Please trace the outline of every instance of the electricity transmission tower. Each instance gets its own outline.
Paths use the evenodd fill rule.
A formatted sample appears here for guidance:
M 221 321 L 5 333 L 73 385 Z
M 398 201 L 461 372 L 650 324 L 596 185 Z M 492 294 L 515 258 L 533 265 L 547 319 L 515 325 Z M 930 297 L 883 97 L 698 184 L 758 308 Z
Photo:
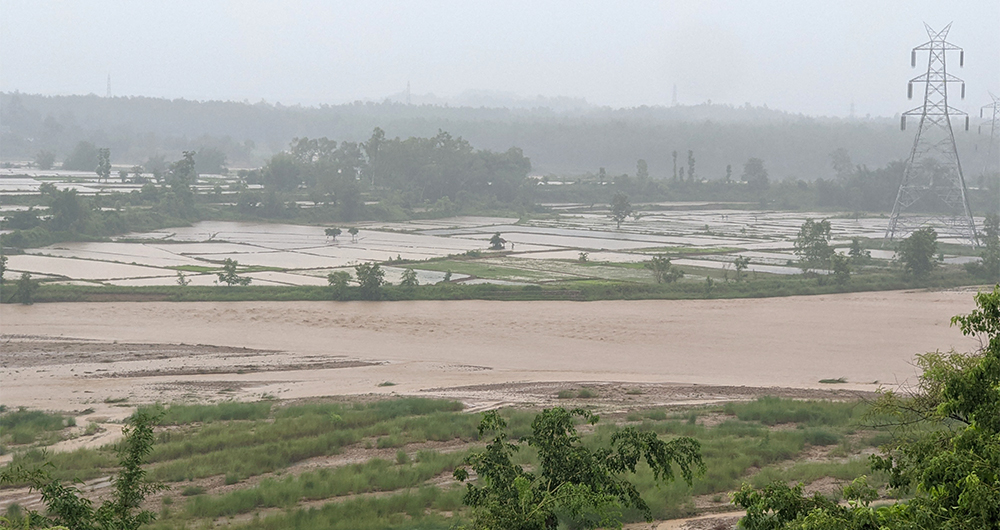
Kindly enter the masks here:
M 997 135 L 1000 135 L 1000 98 L 991 92 L 989 94 L 993 101 L 992 103 L 983 106 L 980 110 L 980 118 L 984 118 L 984 111 L 992 111 L 990 134 L 990 140 L 986 160 L 984 163 L 983 174 L 986 175 L 989 173 L 989 166 L 993 163 L 994 149 L 994 145 L 997 140 Z M 996 169 L 1000 172 L 1000 159 L 998 159 L 998 164 Z M 982 125 L 979 128 L 981 134 Z M 1000 157 L 1000 151 L 996 154 Z
M 942 235 L 957 237 L 975 246 L 978 240 L 952 127 L 951 115 L 965 116 L 965 130 L 969 129 L 969 118 L 964 112 L 948 105 L 948 84 L 961 83 L 961 98 L 965 95 L 965 82 L 946 71 L 947 52 L 959 52 L 959 66 L 964 66 L 964 50 L 946 41 L 951 24 L 937 32 L 925 23 L 929 41 L 914 48 L 911 53 L 911 66 L 916 67 L 917 51 L 928 51 L 927 72 L 911 79 L 908 86 L 908 97 L 912 98 L 914 84 L 922 84 L 924 89 L 924 104 L 902 114 L 901 129 L 905 131 L 907 116 L 919 116 L 919 126 L 904 172 L 883 244 L 896 237 L 924 226 L 932 226 Z

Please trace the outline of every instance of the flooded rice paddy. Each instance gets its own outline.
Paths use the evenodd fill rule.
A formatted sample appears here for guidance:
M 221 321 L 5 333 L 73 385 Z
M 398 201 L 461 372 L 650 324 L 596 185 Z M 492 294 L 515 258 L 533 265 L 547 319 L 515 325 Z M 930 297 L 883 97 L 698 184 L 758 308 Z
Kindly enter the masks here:
M 335 238 L 325 236 L 325 227 L 251 222 L 202 221 L 191 226 L 128 234 L 108 242 L 66 242 L 9 256 L 9 278 L 26 271 L 43 280 L 70 283 L 143 286 L 176 284 L 178 270 L 183 272 L 192 285 L 215 285 L 218 271 L 226 259 L 236 260 L 256 285 L 325 285 L 327 274 L 366 262 L 387 263 L 387 281 L 397 284 L 405 268 L 414 268 L 422 284 L 441 282 L 449 270 L 455 283 L 539 284 L 587 279 L 652 282 L 651 274 L 637 264 L 663 252 L 694 277 L 729 272 L 736 256 L 750 257 L 749 271 L 760 274 L 798 274 L 792 242 L 805 218 L 830 219 L 834 244 L 846 245 L 852 237 L 880 238 L 888 221 L 884 218 L 846 218 L 830 214 L 717 210 L 652 211 L 617 228 L 605 212 L 565 210 L 557 219 L 519 221 L 511 218 L 463 216 L 432 220 L 357 223 L 358 234 L 353 238 L 342 225 L 343 234 Z M 506 242 L 503 251 L 489 251 L 489 239 L 498 231 Z M 891 250 L 872 250 L 873 258 L 887 260 L 894 258 Z M 960 262 L 963 257 L 947 256 L 946 261 Z M 405 260 L 405 265 L 392 266 L 395 260 Z

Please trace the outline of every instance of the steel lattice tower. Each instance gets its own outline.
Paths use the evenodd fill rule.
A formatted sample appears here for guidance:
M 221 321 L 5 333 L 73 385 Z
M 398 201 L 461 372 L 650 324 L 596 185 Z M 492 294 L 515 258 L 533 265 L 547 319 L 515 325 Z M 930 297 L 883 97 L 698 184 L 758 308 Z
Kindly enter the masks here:
M 984 162 L 983 173 L 985 175 L 989 173 L 989 166 L 993 161 L 994 142 L 996 144 L 997 135 L 1000 134 L 1000 98 L 991 92 L 989 94 L 993 101 L 992 103 L 983 106 L 980 110 L 980 118 L 983 118 L 984 111 L 992 111 L 990 135 L 990 141 L 986 161 Z M 998 164 L 996 169 L 1000 172 L 1000 159 L 998 159 Z M 1000 152 L 997 152 L 998 156 L 1000 156 Z
M 968 116 L 962 111 L 948 105 L 948 84 L 961 83 L 961 97 L 965 92 L 965 82 L 946 71 L 947 52 L 959 52 L 959 66 L 964 65 L 964 50 L 946 41 L 951 23 L 938 32 L 925 24 L 930 41 L 914 48 L 911 53 L 911 65 L 916 67 L 917 51 L 928 51 L 927 72 L 910 80 L 907 94 L 912 99 L 914 83 L 924 85 L 924 104 L 902 114 L 901 129 L 905 130 L 907 116 L 920 116 L 919 126 L 904 172 L 885 237 L 885 242 L 924 226 L 934 226 L 940 235 L 956 236 L 976 246 L 978 238 L 951 123 L 951 115 L 965 116 L 965 129 L 968 130 Z

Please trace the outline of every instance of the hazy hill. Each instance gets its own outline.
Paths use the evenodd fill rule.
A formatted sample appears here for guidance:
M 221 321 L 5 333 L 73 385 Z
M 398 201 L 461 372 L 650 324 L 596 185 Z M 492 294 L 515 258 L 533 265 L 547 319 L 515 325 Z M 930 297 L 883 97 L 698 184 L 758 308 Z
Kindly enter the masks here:
M 470 141 L 474 147 L 501 150 L 518 145 L 531 160 L 534 173 L 581 174 L 605 167 L 609 174 L 635 173 L 637 159 L 646 159 L 652 178 L 669 178 L 673 173 L 672 151 L 678 151 L 678 166 L 687 166 L 687 150 L 694 150 L 696 176 L 709 179 L 722 178 L 729 163 L 736 178 L 749 157 L 762 158 L 773 179 L 832 177 L 829 154 L 838 147 L 846 148 L 855 163 L 876 167 L 908 155 L 914 128 L 900 133 L 896 119 L 837 119 L 808 117 L 760 107 L 713 105 L 616 109 L 588 106 L 585 101 L 566 98 L 519 99 L 510 95 L 472 91 L 458 98 L 469 103 L 509 103 L 508 107 L 431 105 L 409 105 L 392 101 L 304 107 L 265 103 L 174 100 L 141 97 L 45 96 L 16 93 L 0 93 L 0 156 L 4 161 L 29 160 L 42 149 L 54 152 L 60 162 L 81 139 L 111 148 L 114 164 L 137 164 L 158 153 L 176 159 L 182 150 L 214 147 L 226 152 L 231 167 L 253 166 L 285 147 L 293 137 L 327 137 L 340 141 L 363 141 L 377 125 L 390 137 L 433 136 L 440 128 Z M 957 134 L 966 173 L 979 174 L 989 137 L 975 134 L 975 123 L 971 132 Z

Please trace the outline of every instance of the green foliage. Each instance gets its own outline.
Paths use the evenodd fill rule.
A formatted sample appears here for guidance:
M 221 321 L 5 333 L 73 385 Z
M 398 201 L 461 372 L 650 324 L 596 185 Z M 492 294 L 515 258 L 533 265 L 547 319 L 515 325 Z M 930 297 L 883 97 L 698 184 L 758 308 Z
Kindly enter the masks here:
M 38 287 L 38 282 L 32 279 L 30 272 L 23 272 L 17 282 L 17 288 L 16 295 L 18 302 L 24 305 L 32 305 L 34 302 L 34 295 Z
M 45 515 L 30 511 L 27 518 L 32 526 L 45 527 L 56 525 L 63 525 L 74 530 L 135 530 L 155 519 L 155 514 L 147 510 L 141 510 L 140 505 L 147 496 L 163 488 L 163 486 L 145 481 L 146 471 L 141 467 L 152 450 L 154 440 L 153 427 L 157 417 L 138 412 L 129 418 L 128 422 L 122 430 L 124 438 L 118 447 L 120 469 L 113 479 L 113 491 L 110 498 L 94 509 L 91 500 L 83 496 L 82 492 L 74 486 L 66 486 L 52 477 L 45 467 L 29 469 L 17 465 L 9 467 L 0 473 L 0 484 L 8 484 L 26 482 L 41 494 L 42 502 L 48 507 Z
M 103 179 L 106 183 L 109 179 L 111 170 L 110 153 L 110 149 L 106 148 L 100 148 L 98 151 L 98 162 L 95 170 L 99 181 Z
M 63 162 L 61 168 L 65 170 L 85 171 L 88 172 L 95 171 L 98 165 L 98 151 L 94 144 L 84 141 L 80 141 L 71 153 Z
M 739 256 L 733 260 L 733 264 L 736 272 L 736 281 L 738 282 L 742 280 L 743 276 L 751 261 L 751 258 L 742 256 Z
M 816 222 L 808 218 L 802 226 L 794 242 L 794 253 L 800 257 L 800 266 L 804 271 L 827 264 L 834 253 L 834 249 L 829 246 L 831 225 L 828 220 Z
M 864 265 L 871 261 L 871 252 L 863 247 L 861 243 L 861 239 L 858 237 L 853 237 L 849 248 L 848 255 L 854 265 L 859 266 Z
M 251 277 L 238 276 L 238 262 L 230 258 L 226 258 L 223 265 L 223 271 L 218 273 L 217 274 L 219 282 L 225 283 L 229 286 L 237 285 L 244 286 L 249 285 L 253 281 Z
M 986 215 L 983 225 L 983 231 L 979 234 L 982 247 L 980 262 L 966 264 L 966 269 L 975 276 L 994 282 L 1000 282 L 1000 216 L 994 213 Z
M 769 177 L 764 165 L 764 161 L 760 158 L 752 157 L 744 164 L 743 172 L 741 178 L 742 181 L 747 183 L 748 188 L 754 191 L 759 192 L 766 190 L 769 186 Z
M 830 266 L 835 284 L 843 286 L 850 280 L 851 269 L 850 268 L 850 259 L 847 257 L 837 253 L 833 253 L 830 257 Z
M 40 150 L 35 156 L 34 160 L 35 164 L 39 169 L 48 170 L 52 168 L 56 160 L 55 154 L 50 151 L 44 150 Z
M 890 487 L 900 494 L 914 492 L 913 498 L 887 506 L 871 507 L 878 494 L 862 477 L 843 490 L 848 506 L 838 505 L 819 496 L 808 499 L 803 496 L 801 486 L 790 488 L 783 483 L 775 483 L 758 491 L 746 485 L 734 498 L 735 503 L 748 510 L 740 526 L 749 529 L 804 529 L 875 528 L 888 530 L 918 528 L 970 529 L 995 528 L 1000 524 L 1000 285 L 991 292 L 982 292 L 975 295 L 977 307 L 972 313 L 954 317 L 951 323 L 959 325 L 964 335 L 978 337 L 984 346 L 980 352 L 971 355 L 931 353 L 917 359 L 923 371 L 918 387 L 911 396 L 901 396 L 891 391 L 884 392 L 872 411 L 896 426 L 896 435 L 883 448 L 883 455 L 871 457 L 871 469 L 888 473 Z
M 490 250 L 503 250 L 506 242 L 506 240 L 502 238 L 500 232 L 495 232 L 490 240 Z
M 4 284 L 4 276 L 7 270 L 7 266 L 8 258 L 6 255 L 0 254 L 0 285 Z
M 385 273 L 378 263 L 363 263 L 355 266 L 355 274 L 360 287 L 362 298 L 366 300 L 379 300 L 382 296 L 382 287 L 385 283 Z
M 616 227 L 620 229 L 621 223 L 627 219 L 627 217 L 635 215 L 628 197 L 626 194 L 617 191 L 612 200 L 611 207 L 611 217 L 616 223 Z
M 652 272 L 656 283 L 672 283 L 683 277 L 684 273 L 678 267 L 671 265 L 671 259 L 665 255 L 660 254 L 652 257 L 649 261 L 645 262 L 644 266 Z
M 898 248 L 899 258 L 907 272 L 919 278 L 925 277 L 936 267 L 935 256 L 937 252 L 937 233 L 931 226 L 915 231 L 901 242 Z
M 337 228 L 326 228 L 324 232 L 325 232 L 326 237 L 336 240 L 337 236 L 338 236 L 342 233 L 341 229 Z
M 18 410 L 0 414 L 0 438 L 7 443 L 20 444 L 34 443 L 43 433 L 59 431 L 74 423 L 72 417 L 67 418 L 59 414 L 52 414 L 33 410 L 29 410 L 24 407 L 19 407 Z
M 583 445 L 574 426 L 573 417 L 578 416 L 594 425 L 598 417 L 582 409 L 570 411 L 555 408 L 545 410 L 532 421 L 532 433 L 521 442 L 537 450 L 539 464 L 534 472 L 529 472 L 511 460 L 520 447 L 507 441 L 506 422 L 496 411 L 485 413 L 479 427 L 480 436 L 495 433 L 485 452 L 470 455 L 464 462 L 479 476 L 479 485 L 468 484 L 463 502 L 473 508 L 473 527 L 480 529 L 556 529 L 563 520 L 583 529 L 604 526 L 621 527 L 621 510 L 627 507 L 639 510 L 650 521 L 651 511 L 634 485 L 621 475 L 634 472 L 640 461 L 644 461 L 652 468 L 654 480 L 668 482 L 674 479 L 673 465 L 677 465 L 685 481 L 690 485 L 695 473 L 704 471 L 698 441 L 681 437 L 665 443 L 652 432 L 640 432 L 632 428 L 623 429 L 611 435 L 609 447 L 593 450 Z M 467 481 L 470 473 L 463 467 L 455 470 L 455 479 Z
M 347 291 L 347 287 L 351 277 L 350 273 L 343 271 L 336 271 L 328 274 L 327 279 L 332 292 L 333 298 L 336 300 L 342 299 L 345 295 Z
M 419 283 L 417 277 L 417 273 L 411 268 L 406 268 L 403 273 L 401 281 L 399 286 L 406 287 L 416 287 Z

